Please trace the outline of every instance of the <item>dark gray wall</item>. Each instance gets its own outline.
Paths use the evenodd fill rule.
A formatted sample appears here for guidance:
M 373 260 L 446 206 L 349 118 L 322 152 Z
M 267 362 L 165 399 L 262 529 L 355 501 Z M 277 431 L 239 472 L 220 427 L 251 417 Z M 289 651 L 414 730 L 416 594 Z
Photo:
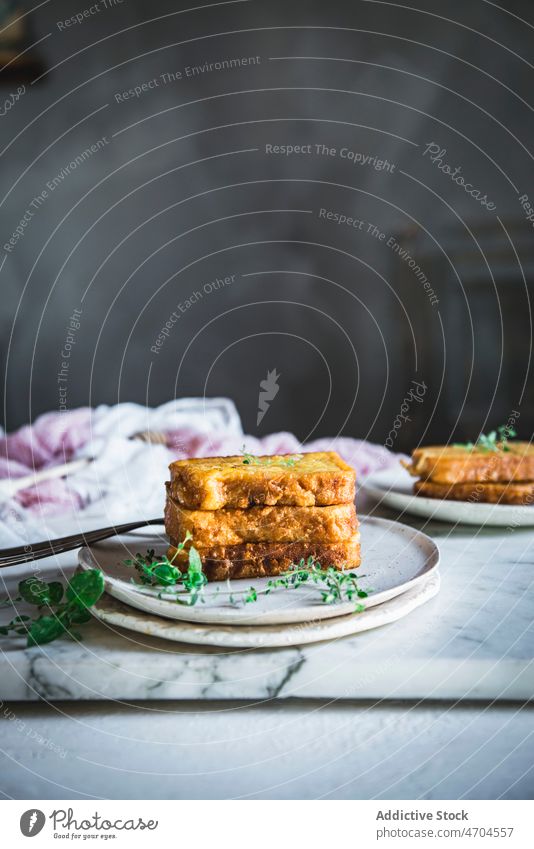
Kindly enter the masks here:
M 415 405 L 397 444 L 405 446 L 424 434 L 441 438 L 460 419 L 458 434 L 506 419 L 510 405 L 520 404 L 530 342 L 528 325 L 516 324 L 530 309 L 513 247 L 527 267 L 533 230 L 525 221 L 517 195 L 532 194 L 532 51 L 532 5 L 524 1 L 505 5 L 512 15 L 487 3 L 418 3 L 424 13 L 382 2 L 244 2 L 177 14 L 190 4 L 126 0 L 64 30 L 56 24 L 92 4 L 54 0 L 29 16 L 39 45 L 48 70 L 0 120 L 2 245 L 6 243 L 35 197 L 65 168 L 69 173 L 41 204 L 11 252 L 1 251 L 2 352 L 6 366 L 5 402 L 9 429 L 59 405 L 57 376 L 69 318 L 75 308 L 83 310 L 69 364 L 65 398 L 68 407 L 129 399 L 155 405 L 177 395 L 228 395 L 234 399 L 250 432 L 290 429 L 301 437 L 342 433 L 384 441 L 412 379 L 425 380 L 429 388 L 424 404 Z M 397 233 L 428 266 L 424 268 L 440 301 L 436 307 L 404 261 L 367 229 L 371 221 L 388 237 Z M 422 154 L 430 141 L 446 149 L 444 158 L 497 206 L 490 212 Z M 279 393 L 257 430 L 258 384 L 272 368 L 280 372 Z M 265 144 L 324 144 L 337 155 L 267 155 Z M 259 63 L 184 77 L 187 66 L 257 55 Z M 180 316 L 157 355 L 149 350 L 176 307 L 199 289 L 203 295 Z M 340 158 L 342 147 L 393 163 L 393 173 Z M 362 230 L 319 218 L 321 207 L 363 220 Z M 156 78 L 159 84 L 122 103 L 117 94 Z M 517 283 L 501 335 L 502 289 Z M 502 242 L 502 249 L 487 262 L 473 240 L 483 234 L 489 249 Z M 103 137 L 106 144 L 74 169 L 68 163 Z M 472 312 L 470 286 L 486 285 L 482 308 Z M 203 284 L 232 275 L 235 282 L 207 295 Z M 530 433 L 533 410 L 523 405 L 521 427 Z M 472 373 L 479 390 L 466 420 Z M 179 71 L 183 79 L 162 83 L 161 74 Z M 13 81 L 0 87 L 6 98 L 17 88 Z M 521 377 L 510 398 L 509 373 Z M 493 286 L 492 273 L 500 276 L 501 294 Z M 435 403 L 449 418 L 432 415 Z M 501 351 L 509 365 L 499 373 Z

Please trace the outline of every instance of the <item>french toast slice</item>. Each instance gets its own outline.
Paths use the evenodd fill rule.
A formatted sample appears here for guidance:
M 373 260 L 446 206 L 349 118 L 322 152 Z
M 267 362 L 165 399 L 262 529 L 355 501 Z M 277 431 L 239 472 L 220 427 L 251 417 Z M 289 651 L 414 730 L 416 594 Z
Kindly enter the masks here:
M 404 465 L 411 475 L 439 484 L 457 484 L 471 482 L 486 482 L 529 481 L 534 480 L 534 446 L 526 442 L 508 442 L 505 450 L 488 451 L 477 447 L 471 449 L 458 446 L 430 446 L 416 449 L 412 453 L 412 462 Z
M 202 561 L 204 573 L 209 581 L 221 581 L 231 579 L 273 577 L 286 571 L 293 565 L 311 556 L 325 568 L 332 566 L 337 569 L 351 569 L 360 566 L 360 536 L 357 532 L 350 539 L 335 543 L 248 543 L 230 546 L 221 545 L 197 549 Z M 184 572 L 187 568 L 187 550 L 176 551 L 176 540 L 172 540 L 168 552 L 168 558 Z
M 271 506 L 324 506 L 353 502 L 355 495 L 355 470 L 341 459 L 336 452 L 311 452 L 302 454 L 253 457 L 247 455 L 179 460 L 170 464 L 170 482 L 168 488 L 169 496 L 186 508 L 199 510 L 216 510 L 224 508 L 243 509 L 258 505 Z
M 486 503 L 496 503 L 529 506 L 534 505 L 534 482 L 499 482 L 495 483 L 475 482 L 452 484 L 443 484 L 437 483 L 432 480 L 423 480 L 414 482 L 414 494 L 430 498 Z
M 349 538 L 357 531 L 358 525 L 354 503 L 316 507 L 276 506 L 254 507 L 246 509 L 194 510 L 183 507 L 168 496 L 165 508 L 165 527 L 169 537 L 180 540 L 189 532 L 192 536 L 195 547 L 210 547 L 215 542 L 219 545 L 238 545 L 242 543 L 276 542 L 280 543 L 301 542 L 338 542 Z

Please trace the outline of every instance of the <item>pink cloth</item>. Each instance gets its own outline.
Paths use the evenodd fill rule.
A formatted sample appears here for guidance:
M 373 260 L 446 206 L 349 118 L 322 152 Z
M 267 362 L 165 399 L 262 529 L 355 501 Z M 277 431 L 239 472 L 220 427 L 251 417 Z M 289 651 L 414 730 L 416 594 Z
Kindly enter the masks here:
M 34 424 L 24 426 L 15 432 L 0 439 L 0 479 L 21 477 L 34 471 L 69 462 L 77 450 L 88 441 L 90 433 L 91 408 L 80 408 L 72 411 L 59 413 L 48 413 L 38 417 Z M 49 481 L 45 481 L 17 493 L 15 499 L 23 508 L 39 507 L 47 512 L 59 512 L 66 508 L 70 509 L 83 506 L 79 497 L 69 489 L 67 480 L 58 479 Z
M 71 412 L 61 413 L 48 413 L 39 417 L 32 426 L 25 425 L 15 432 L 0 439 L 0 476 L 5 478 L 9 474 L 13 477 L 25 474 L 34 469 L 41 469 L 54 464 L 70 460 L 76 450 L 86 443 L 89 437 L 91 408 L 80 408 Z
M 392 453 L 385 447 L 349 437 L 323 438 L 301 445 L 294 435 L 284 432 L 269 435 L 261 438 L 239 435 L 223 431 L 206 434 L 192 428 L 165 429 L 169 460 L 189 457 L 239 454 L 243 449 L 252 454 L 296 453 L 302 451 L 335 450 L 363 476 L 375 470 L 397 465 L 399 456 Z M 89 408 L 81 408 L 73 411 L 43 414 L 34 423 L 0 439 L 0 478 L 14 478 L 69 461 L 90 441 L 94 411 Z M 70 486 L 67 478 L 42 482 L 17 493 L 15 499 L 18 504 L 32 512 L 37 511 L 53 514 L 73 511 L 84 507 L 89 501 Z

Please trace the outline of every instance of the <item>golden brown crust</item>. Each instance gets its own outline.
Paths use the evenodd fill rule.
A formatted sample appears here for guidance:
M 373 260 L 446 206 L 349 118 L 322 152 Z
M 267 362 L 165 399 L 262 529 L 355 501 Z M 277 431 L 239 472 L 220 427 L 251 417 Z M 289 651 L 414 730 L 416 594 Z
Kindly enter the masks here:
M 334 542 L 348 539 L 356 532 L 358 525 L 354 503 L 319 507 L 272 506 L 266 507 L 252 507 L 248 509 L 188 510 L 168 497 L 165 508 L 165 525 L 167 533 L 171 538 L 182 540 L 188 532 L 192 535 L 195 547 L 210 547 L 215 540 L 218 545 L 237 545 L 242 543 L 275 542 L 285 543 L 294 542 Z
M 459 484 L 440 484 L 430 480 L 418 481 L 414 483 L 414 491 L 416 495 L 432 498 L 485 503 L 497 503 L 530 506 L 534 504 L 534 483 L 489 483 L 475 482 Z
M 525 442 L 509 442 L 506 447 L 510 450 L 486 451 L 478 449 L 466 450 L 465 448 L 449 446 L 430 446 L 412 451 L 412 464 L 403 464 L 410 474 L 437 484 L 457 484 L 471 482 L 498 482 L 517 481 L 522 482 L 534 480 L 534 446 Z
M 210 548 L 198 549 L 206 576 L 211 581 L 220 581 L 230 579 L 272 577 L 286 571 L 295 563 L 312 556 L 324 567 L 333 566 L 338 569 L 359 567 L 361 561 L 359 534 L 355 534 L 350 540 L 332 544 L 312 543 L 308 544 L 296 543 L 279 544 L 275 543 L 251 543 L 234 546 L 218 546 Z M 187 553 L 183 551 L 176 553 L 175 541 L 171 540 L 171 545 L 168 550 L 168 557 L 182 570 L 187 569 Z
M 279 505 L 292 506 L 323 506 L 353 502 L 355 495 L 355 471 L 334 452 L 311 452 L 300 455 L 273 455 L 269 457 L 258 457 L 259 463 L 245 463 L 243 456 L 200 458 L 176 461 L 170 465 L 171 480 L 168 486 L 169 495 L 183 506 L 190 509 L 215 510 L 224 508 L 243 509 L 256 505 L 269 506 Z M 287 463 L 299 457 L 292 466 Z

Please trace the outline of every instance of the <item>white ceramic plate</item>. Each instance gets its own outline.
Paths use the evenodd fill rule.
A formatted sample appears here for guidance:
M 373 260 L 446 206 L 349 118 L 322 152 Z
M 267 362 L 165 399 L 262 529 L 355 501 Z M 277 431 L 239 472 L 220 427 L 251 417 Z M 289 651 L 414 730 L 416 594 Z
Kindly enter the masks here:
M 434 597 L 439 592 L 440 580 L 439 572 L 433 571 L 430 575 L 402 594 L 364 612 L 319 620 L 309 619 L 298 624 L 251 626 L 214 625 L 170 620 L 166 618 L 140 612 L 105 594 L 91 612 L 108 626 L 125 628 L 146 635 L 184 643 L 215 646 L 231 649 L 251 649 L 285 647 L 344 637 L 385 625 L 400 619 Z
M 413 495 L 413 484 L 415 479 L 403 468 L 375 472 L 362 481 L 360 485 L 362 490 L 384 505 L 416 515 L 450 523 L 461 523 L 480 526 L 484 525 L 517 527 L 534 525 L 534 506 L 491 504 L 487 503 L 427 498 Z
M 132 584 L 133 570 L 121 564 L 124 559 L 152 548 L 161 553 L 166 552 L 167 542 L 163 528 L 156 527 L 136 533 L 119 536 L 80 550 L 79 561 L 82 569 L 100 567 L 105 575 L 107 592 L 119 600 L 146 612 L 173 619 L 210 624 L 241 625 L 275 625 L 331 618 L 353 613 L 355 602 L 326 605 L 321 602 L 318 588 L 305 585 L 293 590 L 277 590 L 265 595 L 268 582 L 267 578 L 208 583 L 204 593 L 204 602 L 191 607 L 178 604 L 172 597 L 161 596 L 161 590 Z M 374 591 L 362 602 L 367 607 L 374 607 L 416 586 L 437 569 L 439 554 L 436 544 L 424 534 L 405 525 L 380 518 L 361 517 L 362 564 L 358 570 L 360 588 Z M 248 604 L 243 601 L 252 584 L 258 591 L 258 601 Z

